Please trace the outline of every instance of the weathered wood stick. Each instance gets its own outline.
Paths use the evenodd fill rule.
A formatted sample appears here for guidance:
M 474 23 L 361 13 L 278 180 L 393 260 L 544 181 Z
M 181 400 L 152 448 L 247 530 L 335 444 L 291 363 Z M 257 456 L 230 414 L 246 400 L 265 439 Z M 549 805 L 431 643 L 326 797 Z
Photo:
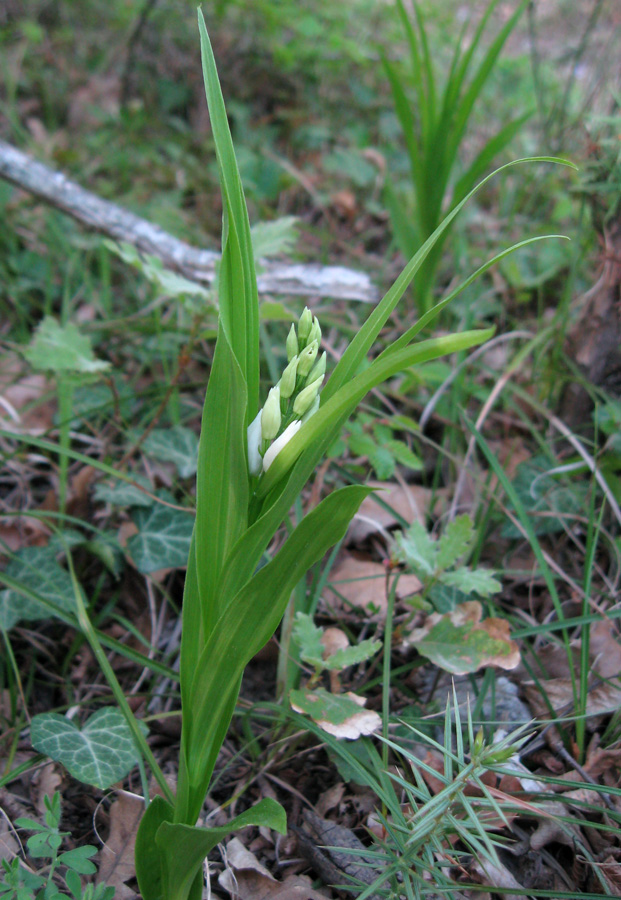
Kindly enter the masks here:
M 142 252 L 159 257 L 166 266 L 197 282 L 211 284 L 214 280 L 219 253 L 194 247 L 174 237 L 158 226 L 84 189 L 61 173 L 53 170 L 7 143 L 0 140 L 0 177 L 70 215 L 79 222 L 115 240 L 129 243 Z M 291 294 L 373 302 L 378 300 L 378 292 L 366 273 L 339 266 L 324 267 L 306 264 L 281 264 L 262 261 L 263 271 L 258 276 L 259 293 L 272 294 Z

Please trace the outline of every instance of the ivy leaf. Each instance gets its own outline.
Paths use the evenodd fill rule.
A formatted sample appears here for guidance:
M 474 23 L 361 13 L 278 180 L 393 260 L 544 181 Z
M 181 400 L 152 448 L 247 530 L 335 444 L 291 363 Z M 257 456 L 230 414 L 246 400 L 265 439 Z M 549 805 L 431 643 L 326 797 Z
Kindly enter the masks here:
M 104 707 L 92 715 L 81 729 L 76 723 L 56 713 L 45 713 L 34 716 L 31 723 L 31 742 L 34 749 L 63 764 L 72 776 L 81 781 L 104 790 L 124 778 L 138 761 L 138 753 L 130 730 L 121 712 L 113 707 Z M 145 735 L 149 732 L 143 722 L 138 722 Z
M 298 612 L 295 617 L 295 622 L 293 630 L 293 636 L 300 649 L 300 658 L 304 661 L 317 668 L 324 668 L 323 654 L 324 650 L 321 640 L 323 634 L 322 629 L 315 625 L 311 616 L 301 612 Z
M 135 508 L 132 517 L 140 533 L 128 539 L 127 549 L 137 569 L 144 574 L 163 569 L 184 567 L 187 562 L 194 525 L 194 517 L 183 511 L 158 504 L 148 508 Z
M 97 373 L 109 368 L 110 363 L 98 360 L 94 357 L 90 341 L 86 335 L 81 334 L 75 324 L 69 323 L 62 327 L 54 317 L 46 316 L 37 328 L 30 344 L 23 352 L 24 358 L 36 369 L 61 372 Z
M 19 551 L 6 568 L 6 575 L 23 586 L 26 590 L 54 604 L 67 612 L 75 612 L 74 589 L 70 574 L 59 564 L 56 557 L 59 551 L 52 546 L 44 547 L 26 547 Z M 20 621 L 25 620 L 31 621 L 48 618 L 53 615 L 53 611 L 33 596 L 26 596 L 14 586 L 0 592 L 0 627 L 8 630 Z
M 362 709 L 367 700 L 351 692 L 341 695 L 332 694 L 322 688 L 314 690 L 295 690 L 290 693 L 291 706 L 295 711 L 309 715 L 323 730 L 339 738 L 354 740 L 363 735 L 371 734 L 381 726 L 381 718 L 375 711 Z
M 100 483 L 95 486 L 94 495 L 95 500 L 122 507 L 151 507 L 154 502 L 153 498 L 147 495 L 136 486 L 125 481 L 117 480 L 113 483 Z M 153 489 L 149 479 L 139 473 L 132 476 L 134 481 L 152 493 Z
M 198 436 L 190 429 L 183 426 L 175 426 L 167 429 L 154 429 L 148 436 L 144 442 L 143 448 L 147 454 L 159 460 L 173 463 L 182 478 L 190 477 L 196 473 L 198 460 Z
M 442 615 L 435 613 L 429 616 L 423 627 L 414 630 L 406 637 L 406 643 L 415 647 L 419 653 L 447 672 L 458 675 L 473 673 L 486 666 L 497 666 L 503 669 L 514 669 L 520 662 L 520 653 L 516 643 L 510 639 L 508 621 L 496 618 L 488 618 L 482 621 L 482 607 L 478 601 L 467 601 L 453 611 Z
M 466 553 L 470 546 L 473 538 L 473 524 L 469 515 L 465 514 L 455 518 L 446 527 L 438 543 L 438 552 L 436 564 L 438 570 L 445 570 L 451 566 Z
M 467 567 L 461 567 L 449 572 L 443 573 L 440 577 L 442 582 L 447 586 L 456 588 L 465 594 L 476 594 L 482 597 L 487 597 L 494 593 L 498 592 L 502 589 L 502 585 L 494 576 L 493 572 L 483 568 L 475 569 L 471 569 Z

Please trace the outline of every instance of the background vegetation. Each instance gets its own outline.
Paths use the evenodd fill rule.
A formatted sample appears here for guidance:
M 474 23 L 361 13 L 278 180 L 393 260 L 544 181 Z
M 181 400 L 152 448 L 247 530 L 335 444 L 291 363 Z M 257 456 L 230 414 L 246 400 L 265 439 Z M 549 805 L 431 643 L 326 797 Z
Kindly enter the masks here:
M 377 501 L 367 501 L 347 537 L 295 592 L 279 637 L 250 665 L 205 814 L 218 825 L 262 796 L 276 796 L 288 809 L 290 832 L 281 844 L 265 829 L 248 830 L 212 855 L 212 886 L 218 894 L 336 896 L 334 885 L 353 885 L 360 896 L 415 896 L 434 891 L 474 897 L 473 881 L 489 896 L 620 896 L 619 601 L 621 499 L 620 161 L 619 11 L 613 0 L 494 4 L 473 58 L 473 75 L 506 24 L 517 18 L 467 116 L 430 230 L 459 197 L 465 174 L 481 158 L 475 181 L 512 158 L 553 154 L 572 160 L 580 170 L 537 164 L 515 166 L 488 181 L 457 218 L 430 272 L 408 292 L 383 333 L 391 341 L 495 254 L 523 239 L 560 232 L 572 240 L 541 240 L 505 257 L 459 294 L 425 336 L 495 324 L 498 333 L 486 348 L 412 369 L 369 397 L 290 516 L 293 525 L 337 484 L 370 480 L 385 488 Z M 77 619 L 78 598 L 87 609 L 133 710 L 149 729 L 150 748 L 174 786 L 173 752 L 179 740 L 177 675 L 180 603 L 191 529 L 198 430 L 215 337 L 214 289 L 184 284 L 15 187 L 0 180 L 0 502 L 0 624 L 4 646 L 0 668 L 0 856 L 6 869 L 0 896 L 33 896 L 45 887 L 78 897 L 135 896 L 132 840 L 149 780 Z M 454 48 L 467 52 L 486 4 L 421 3 L 418 23 L 411 7 L 360 0 L 339 3 L 231 0 L 204 4 L 260 256 L 363 269 L 383 293 L 427 233 L 420 187 L 433 187 L 439 151 L 454 119 L 440 119 L 417 185 L 407 126 L 450 81 Z M 93 191 L 195 245 L 216 250 L 222 212 L 212 137 L 204 99 L 194 4 L 169 0 L 8 0 L 0 10 L 0 136 Z M 329 371 L 370 310 L 359 301 L 262 295 L 263 388 L 281 372 L 286 334 L 307 301 L 320 318 Z M 505 734 L 534 719 L 519 755 L 503 756 Z M 406 20 L 421 37 L 422 80 L 417 84 Z M 499 640 L 472 657 L 472 629 Z M 498 668 L 510 646 L 520 666 Z M 113 734 L 114 753 L 97 751 Z

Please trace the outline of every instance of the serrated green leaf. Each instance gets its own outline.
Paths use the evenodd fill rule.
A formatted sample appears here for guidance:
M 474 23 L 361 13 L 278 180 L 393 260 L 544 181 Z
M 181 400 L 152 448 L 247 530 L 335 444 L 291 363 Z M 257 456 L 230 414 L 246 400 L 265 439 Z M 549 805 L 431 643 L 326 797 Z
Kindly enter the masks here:
M 367 639 L 355 645 L 340 649 L 326 659 L 323 664 L 326 669 L 335 670 L 339 671 L 353 665 L 356 665 L 365 661 L 377 653 L 381 648 L 381 642 L 371 639 Z
M 293 630 L 293 637 L 300 648 L 300 656 L 302 660 L 318 668 L 324 668 L 323 654 L 324 648 L 321 642 L 322 630 L 314 624 L 312 617 L 302 612 L 297 612 L 295 618 L 295 622 Z
M 191 514 L 157 504 L 147 509 L 135 508 L 132 517 L 140 533 L 128 539 L 127 549 L 138 570 L 144 574 L 166 568 L 183 568 L 187 562 L 195 519 Z
M 250 232 L 254 256 L 258 259 L 273 257 L 279 255 L 290 255 L 298 238 L 298 218 L 294 216 L 285 216 L 270 222 L 259 222 L 251 227 Z
M 422 628 L 415 629 L 406 638 L 407 643 L 416 647 L 418 652 L 446 671 L 458 675 L 473 673 L 486 666 L 498 666 L 504 669 L 514 669 L 519 663 L 520 655 L 517 645 L 510 639 L 508 623 L 503 619 L 489 618 L 482 621 L 482 606 L 476 601 L 468 601 L 452 612 L 443 615 L 431 614 Z
M 63 764 L 73 777 L 104 790 L 124 778 L 138 761 L 138 753 L 130 730 L 121 712 L 113 707 L 104 707 L 92 715 L 81 730 L 76 723 L 56 713 L 46 713 L 34 716 L 31 723 L 31 741 L 34 749 Z M 138 724 L 145 735 L 149 732 L 143 722 Z
M 502 584 L 495 578 L 493 573 L 489 570 L 481 568 L 477 569 L 471 569 L 467 567 L 461 567 L 449 572 L 443 573 L 440 577 L 442 582 L 448 586 L 456 588 L 466 594 L 476 594 L 482 597 L 487 597 L 502 590 Z
M 416 574 L 429 577 L 435 573 L 436 567 L 437 545 L 432 539 L 423 525 L 419 521 L 414 521 L 405 532 L 399 532 L 395 535 L 396 555 L 397 559 L 404 563 Z
M 396 461 L 394 456 L 387 445 L 375 445 L 372 450 L 368 455 L 368 459 L 376 474 L 377 478 L 381 481 L 385 481 L 389 479 L 394 475 L 396 467 Z
M 96 373 L 109 369 L 110 363 L 96 359 L 93 353 L 89 338 L 80 333 L 76 325 L 71 322 L 62 327 L 54 317 L 46 316 L 37 328 L 30 344 L 23 352 L 24 357 L 36 369 L 58 372 Z
M 147 495 L 136 486 L 121 480 L 110 483 L 100 483 L 95 486 L 94 495 L 95 500 L 122 507 L 151 507 L 154 502 L 153 498 Z M 134 474 L 133 480 L 153 494 L 153 487 L 148 478 L 140 474 Z
M 451 566 L 464 555 L 471 545 L 474 534 L 472 520 L 465 514 L 457 517 L 447 525 L 438 543 L 438 552 L 436 562 L 437 570 L 443 571 Z
M 166 429 L 154 429 L 144 441 L 143 448 L 147 454 L 159 460 L 174 463 L 180 476 L 184 478 L 194 475 L 197 471 L 198 453 L 198 436 L 190 429 L 183 426 L 174 426 Z
M 386 442 L 386 449 L 393 455 L 397 462 L 414 471 L 419 471 L 423 469 L 423 463 L 420 457 L 409 448 L 404 442 L 397 439 L 392 439 Z
M 49 601 L 67 612 L 75 613 L 74 590 L 70 575 L 58 562 L 56 558 L 58 550 L 49 547 L 28 547 L 18 551 L 5 570 L 6 574 L 13 582 L 17 582 L 31 593 Z M 31 621 L 48 618 L 53 614 L 51 610 L 32 596 L 24 596 L 16 585 L 0 592 L 0 627 L 8 630 L 20 621 Z

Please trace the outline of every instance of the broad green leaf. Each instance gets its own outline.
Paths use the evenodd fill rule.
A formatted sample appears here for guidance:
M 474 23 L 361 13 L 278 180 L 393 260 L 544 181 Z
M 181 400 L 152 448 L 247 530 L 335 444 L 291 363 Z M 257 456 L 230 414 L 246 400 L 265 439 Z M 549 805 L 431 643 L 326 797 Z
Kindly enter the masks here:
M 137 486 L 140 485 L 153 494 L 153 487 L 148 478 L 140 474 L 136 474 L 132 476 L 136 485 L 124 481 L 115 481 L 111 483 L 98 483 L 94 490 L 94 500 L 122 507 L 151 507 L 155 501 Z
M 295 618 L 295 622 L 293 630 L 293 637 L 300 648 L 300 658 L 304 661 L 317 668 L 324 668 L 323 654 L 324 648 L 321 642 L 321 638 L 323 633 L 322 629 L 314 624 L 312 617 L 302 612 L 297 612 Z
M 328 657 L 324 662 L 325 669 L 340 671 L 350 666 L 360 664 L 375 655 L 381 648 L 381 642 L 371 639 L 366 639 L 355 645 L 340 649 Z
M 174 426 L 166 429 L 154 429 L 145 440 L 143 446 L 145 453 L 159 460 L 173 463 L 182 479 L 196 474 L 198 459 L 198 438 L 192 430 L 184 426 Z
M 578 515 L 584 508 L 588 486 L 584 482 L 564 483 L 556 476 L 547 474 L 554 464 L 544 454 L 540 454 L 519 464 L 516 469 L 512 484 L 522 506 L 529 517 L 535 535 L 552 534 L 564 530 L 564 519 Z M 521 537 L 521 532 L 514 523 L 508 520 L 503 523 L 501 531 L 503 537 L 516 538 Z
M 270 222 L 259 222 L 252 226 L 250 230 L 254 256 L 258 259 L 291 254 L 298 237 L 298 218 L 294 216 L 285 216 Z
M 163 821 L 156 834 L 156 843 L 159 850 L 163 877 L 163 900 L 185 900 L 190 896 L 198 875 L 202 874 L 202 863 L 212 849 L 232 832 L 251 825 L 272 829 L 281 834 L 286 834 L 287 828 L 285 811 L 274 799 L 267 797 L 258 802 L 255 806 L 242 813 L 223 826 L 213 827 L 195 827 Z M 153 900 L 150 896 L 143 892 L 144 900 Z
M 303 519 L 272 561 L 259 570 L 222 611 L 221 617 L 214 625 L 196 669 L 189 700 L 189 714 L 184 713 L 183 755 L 181 761 L 179 791 L 187 791 L 190 806 L 184 812 L 184 819 L 190 821 L 198 816 L 220 746 L 210 738 L 213 733 L 213 722 L 227 722 L 233 711 L 236 694 L 245 665 L 268 640 L 277 628 L 293 589 L 314 563 L 321 559 L 325 552 L 343 537 L 350 521 L 370 489 L 362 486 L 349 486 L 334 492 L 327 497 Z M 185 782 L 191 778 L 190 788 Z
M 211 292 L 201 284 L 187 279 L 178 273 L 166 268 L 160 258 L 152 255 L 140 252 L 132 245 L 125 242 L 117 243 L 106 239 L 103 244 L 124 261 L 138 270 L 151 282 L 156 285 L 162 295 L 169 297 L 200 296 L 206 299 L 211 300 Z
M 162 569 L 184 567 L 187 562 L 194 525 L 194 516 L 179 510 L 158 504 L 147 508 L 135 508 L 132 514 L 132 518 L 138 529 L 138 533 L 130 538 L 127 543 L 127 549 L 138 570 L 143 573 L 148 573 Z
M 203 411 L 196 486 L 197 498 L 196 523 L 197 577 L 204 633 L 207 637 L 227 598 L 215 590 L 226 559 L 239 535 L 244 533 L 247 527 L 249 494 L 245 420 L 247 394 L 241 370 L 221 323 Z
M 436 563 L 437 569 L 442 571 L 450 567 L 462 557 L 470 547 L 474 536 L 473 525 L 469 515 L 465 514 L 457 517 L 448 524 L 438 542 L 438 549 Z
M 25 358 L 36 369 L 58 372 L 89 373 L 96 373 L 109 369 L 110 363 L 95 359 L 89 338 L 80 333 L 76 325 L 71 322 L 62 327 L 54 317 L 46 316 L 37 328 L 29 346 L 22 351 Z
M 337 737 L 355 740 L 362 735 L 371 734 L 381 726 L 381 718 L 375 711 L 363 709 L 365 699 L 352 693 L 338 695 L 330 693 L 321 687 L 314 690 L 295 690 L 290 692 L 290 701 L 294 710 L 307 714 L 324 730 Z
M 452 674 L 461 675 L 475 672 L 486 666 L 497 666 L 504 669 L 513 669 L 519 664 L 520 654 L 517 645 L 510 638 L 508 621 L 496 618 L 488 618 L 482 621 L 482 607 L 478 601 L 467 601 L 452 612 L 442 615 L 434 613 L 428 617 L 423 627 L 413 630 L 406 638 L 406 643 L 415 647 L 419 653 L 431 660 L 434 664 Z
M 25 596 L 14 586 L 0 592 L 0 627 L 8 630 L 20 621 L 30 621 L 49 618 L 53 614 L 48 607 L 34 598 L 38 595 L 68 613 L 75 613 L 75 606 L 72 581 L 69 573 L 57 561 L 58 550 L 49 547 L 28 547 L 19 551 L 7 566 L 6 576 L 24 586 L 31 596 Z
M 437 543 L 431 538 L 426 529 L 420 522 L 414 521 L 405 532 L 399 532 L 395 535 L 396 553 L 397 559 L 405 564 L 415 573 L 427 577 L 431 576 L 435 573 L 437 566 L 437 554 L 438 550 Z
M 124 778 L 138 761 L 138 753 L 129 728 L 121 712 L 113 707 L 104 707 L 92 715 L 81 729 L 72 721 L 56 713 L 46 713 L 34 716 L 31 722 L 31 742 L 34 748 L 57 762 L 61 762 L 73 777 L 104 790 Z M 148 731 L 144 723 L 138 723 L 145 736 Z
M 465 567 L 461 567 L 452 571 L 443 573 L 441 577 L 442 582 L 449 587 L 453 587 L 466 594 L 476 594 L 485 598 L 500 591 L 502 587 L 501 583 L 495 578 L 492 572 L 484 568 L 472 569 Z
M 157 795 L 153 798 L 141 819 L 136 836 L 135 857 L 136 874 L 143 900 L 163 900 L 162 893 L 162 883 L 161 852 L 156 842 L 156 835 L 163 822 L 172 822 L 174 815 L 174 808 L 161 796 Z

